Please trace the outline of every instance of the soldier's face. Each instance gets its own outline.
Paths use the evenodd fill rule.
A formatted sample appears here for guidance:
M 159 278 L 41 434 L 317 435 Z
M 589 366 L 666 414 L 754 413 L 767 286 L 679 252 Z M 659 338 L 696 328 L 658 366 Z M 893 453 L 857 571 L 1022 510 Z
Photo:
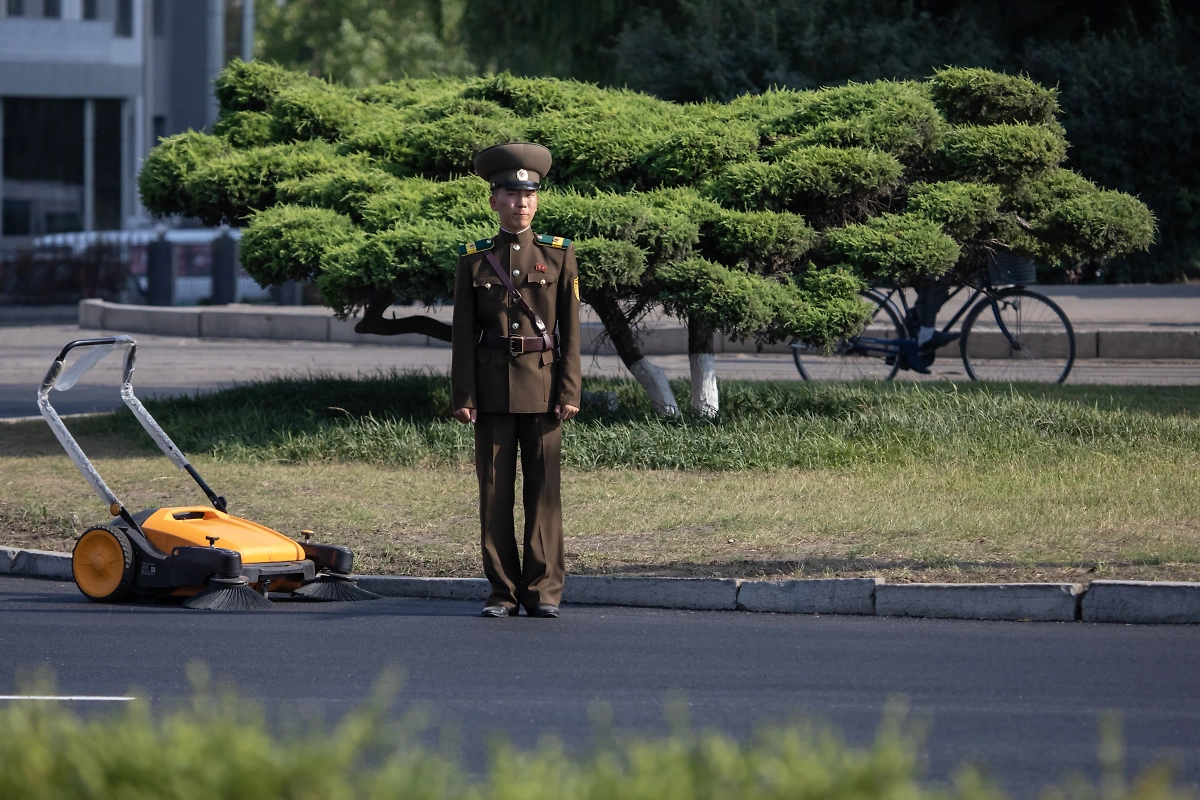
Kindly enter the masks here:
M 502 188 L 493 193 L 489 199 L 490 207 L 498 214 L 501 227 L 511 232 L 519 232 L 530 226 L 537 210 L 538 202 L 537 191 L 509 189 Z

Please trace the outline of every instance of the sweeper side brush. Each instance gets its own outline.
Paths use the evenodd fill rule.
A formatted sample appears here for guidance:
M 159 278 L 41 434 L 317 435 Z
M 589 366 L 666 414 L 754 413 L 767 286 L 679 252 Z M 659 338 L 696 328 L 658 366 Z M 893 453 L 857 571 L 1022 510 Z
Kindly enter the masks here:
M 38 405 L 50 428 L 94 491 L 108 504 L 111 522 L 84 530 L 72 554 L 72 568 L 77 586 L 84 595 L 95 601 L 113 601 L 131 594 L 185 597 L 184 607 L 215 610 L 254 610 L 272 608 L 267 589 L 307 600 L 368 600 L 378 596 L 359 588 L 350 576 L 354 556 L 346 547 L 308 542 L 300 542 L 256 523 L 228 514 L 226 498 L 216 495 L 132 392 L 137 342 L 125 335 L 107 338 L 74 341 L 66 345 L 51 366 L 38 392 Z M 169 460 L 192 477 L 212 505 L 148 509 L 132 515 L 107 486 L 50 403 L 50 390 L 67 391 L 105 356 L 117 350 L 126 350 L 121 391 L 122 400 Z M 69 369 L 63 370 L 68 354 L 79 347 L 87 350 Z

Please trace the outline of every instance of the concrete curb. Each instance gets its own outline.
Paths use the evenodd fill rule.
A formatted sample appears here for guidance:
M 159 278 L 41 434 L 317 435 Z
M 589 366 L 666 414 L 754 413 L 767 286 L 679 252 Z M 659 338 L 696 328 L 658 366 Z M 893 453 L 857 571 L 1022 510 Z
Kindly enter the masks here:
M 402 597 L 440 599 L 461 599 L 483 601 L 487 599 L 490 590 L 488 580 L 480 578 L 436 578 L 358 575 L 355 579 L 361 588 L 388 597 Z
M 875 614 L 879 616 L 1003 620 L 1074 621 L 1079 618 L 1079 596 L 1084 588 L 1078 584 L 884 584 L 875 587 Z
M 738 581 L 730 579 L 594 576 L 568 576 L 564 589 L 564 604 L 612 605 L 699 610 L 733 610 L 737 607 Z
M 884 583 L 883 579 L 867 578 L 786 580 L 778 581 L 741 581 L 737 597 L 737 608 L 744 611 L 808 614 L 833 614 L 874 615 L 876 611 L 876 594 L 878 586 Z
M 1082 601 L 1082 621 L 1089 622 L 1172 624 L 1189 623 L 1200 623 L 1200 583 L 1168 582 L 1115 581 L 1098 580 L 1092 582 Z
M 601 576 L 568 576 L 563 599 L 567 605 L 609 605 L 689 610 L 735 610 L 772 613 L 829 614 L 981 620 L 1078 621 L 1102 623 L 1181 624 L 1200 623 L 1200 582 L 1093 581 L 1086 591 L 1080 584 L 889 584 L 877 578 L 820 579 L 767 581 L 726 579 Z M 485 601 L 489 592 L 488 582 L 481 578 L 433 578 L 398 576 L 357 575 L 360 587 L 387 597 Z M 72 581 L 71 554 L 0 547 L 0 574 Z
M 396 346 L 450 347 L 449 343 L 416 334 L 393 336 L 361 335 L 352 331 L 356 320 L 338 320 L 328 309 L 313 307 L 204 306 L 190 307 L 135 306 L 87 298 L 79 302 L 78 319 L 81 328 L 182 337 L 206 337 L 381 344 Z M 1075 329 L 1077 359 L 1200 359 L 1200 329 L 1123 326 L 1121 328 Z M 637 333 L 644 355 L 678 355 L 687 353 L 687 328 L 679 325 L 648 326 Z M 788 344 L 764 345 L 760 350 L 753 340 L 735 341 L 718 334 L 714 339 L 715 353 L 791 353 Z M 598 322 L 585 322 L 581 327 L 581 350 L 586 354 L 613 355 L 615 351 Z M 956 357 L 958 344 L 952 344 L 940 351 L 947 357 Z M 1006 353 L 1007 344 L 996 335 L 995 345 Z
M 61 580 L 73 580 L 70 554 L 48 551 L 8 548 L 0 548 L 0 573 L 20 576 Z

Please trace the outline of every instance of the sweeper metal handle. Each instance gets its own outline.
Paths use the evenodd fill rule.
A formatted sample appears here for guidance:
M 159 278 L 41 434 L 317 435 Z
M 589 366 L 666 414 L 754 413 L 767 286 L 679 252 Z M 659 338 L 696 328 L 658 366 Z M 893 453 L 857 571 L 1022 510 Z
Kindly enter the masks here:
M 64 347 L 52 364 L 38 391 L 38 407 L 54 434 L 84 477 L 98 495 L 109 504 L 111 513 L 122 518 L 136 529 L 140 529 L 123 505 L 105 483 L 63 422 L 49 400 L 50 390 L 66 391 L 73 387 L 79 379 L 110 353 L 122 349 L 126 351 L 120 397 L 142 426 L 172 463 L 192 476 L 216 509 L 226 511 L 226 499 L 215 494 L 157 423 L 134 394 L 132 384 L 136 360 L 136 341 L 128 336 L 120 336 L 78 340 L 69 343 Z M 76 348 L 92 348 L 68 369 L 64 369 L 64 363 L 69 353 Z

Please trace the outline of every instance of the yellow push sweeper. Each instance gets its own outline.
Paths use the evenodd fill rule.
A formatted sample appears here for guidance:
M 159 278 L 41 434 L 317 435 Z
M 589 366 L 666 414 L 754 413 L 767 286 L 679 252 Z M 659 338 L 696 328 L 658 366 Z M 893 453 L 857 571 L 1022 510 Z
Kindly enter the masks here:
M 309 542 L 309 531 L 302 542 L 227 512 L 227 500 L 213 491 L 135 396 L 132 387 L 137 345 L 129 336 L 70 341 L 54 360 L 38 392 L 38 405 L 50 428 L 94 491 L 107 503 L 113 520 L 84 530 L 73 551 L 72 566 L 75 582 L 83 594 L 94 601 L 114 601 L 132 594 L 155 597 L 184 597 L 183 606 L 194 609 L 247 610 L 271 608 L 268 591 L 311 600 L 368 600 L 378 596 L 359 588 L 350 576 L 354 556 L 346 547 Z M 211 507 L 201 505 L 150 509 L 131 514 L 107 486 L 50 403 L 51 390 L 66 391 L 109 353 L 124 350 L 125 354 L 121 392 L 123 402 L 170 461 L 191 476 L 210 501 Z M 63 368 L 69 352 L 87 349 L 67 370 Z

